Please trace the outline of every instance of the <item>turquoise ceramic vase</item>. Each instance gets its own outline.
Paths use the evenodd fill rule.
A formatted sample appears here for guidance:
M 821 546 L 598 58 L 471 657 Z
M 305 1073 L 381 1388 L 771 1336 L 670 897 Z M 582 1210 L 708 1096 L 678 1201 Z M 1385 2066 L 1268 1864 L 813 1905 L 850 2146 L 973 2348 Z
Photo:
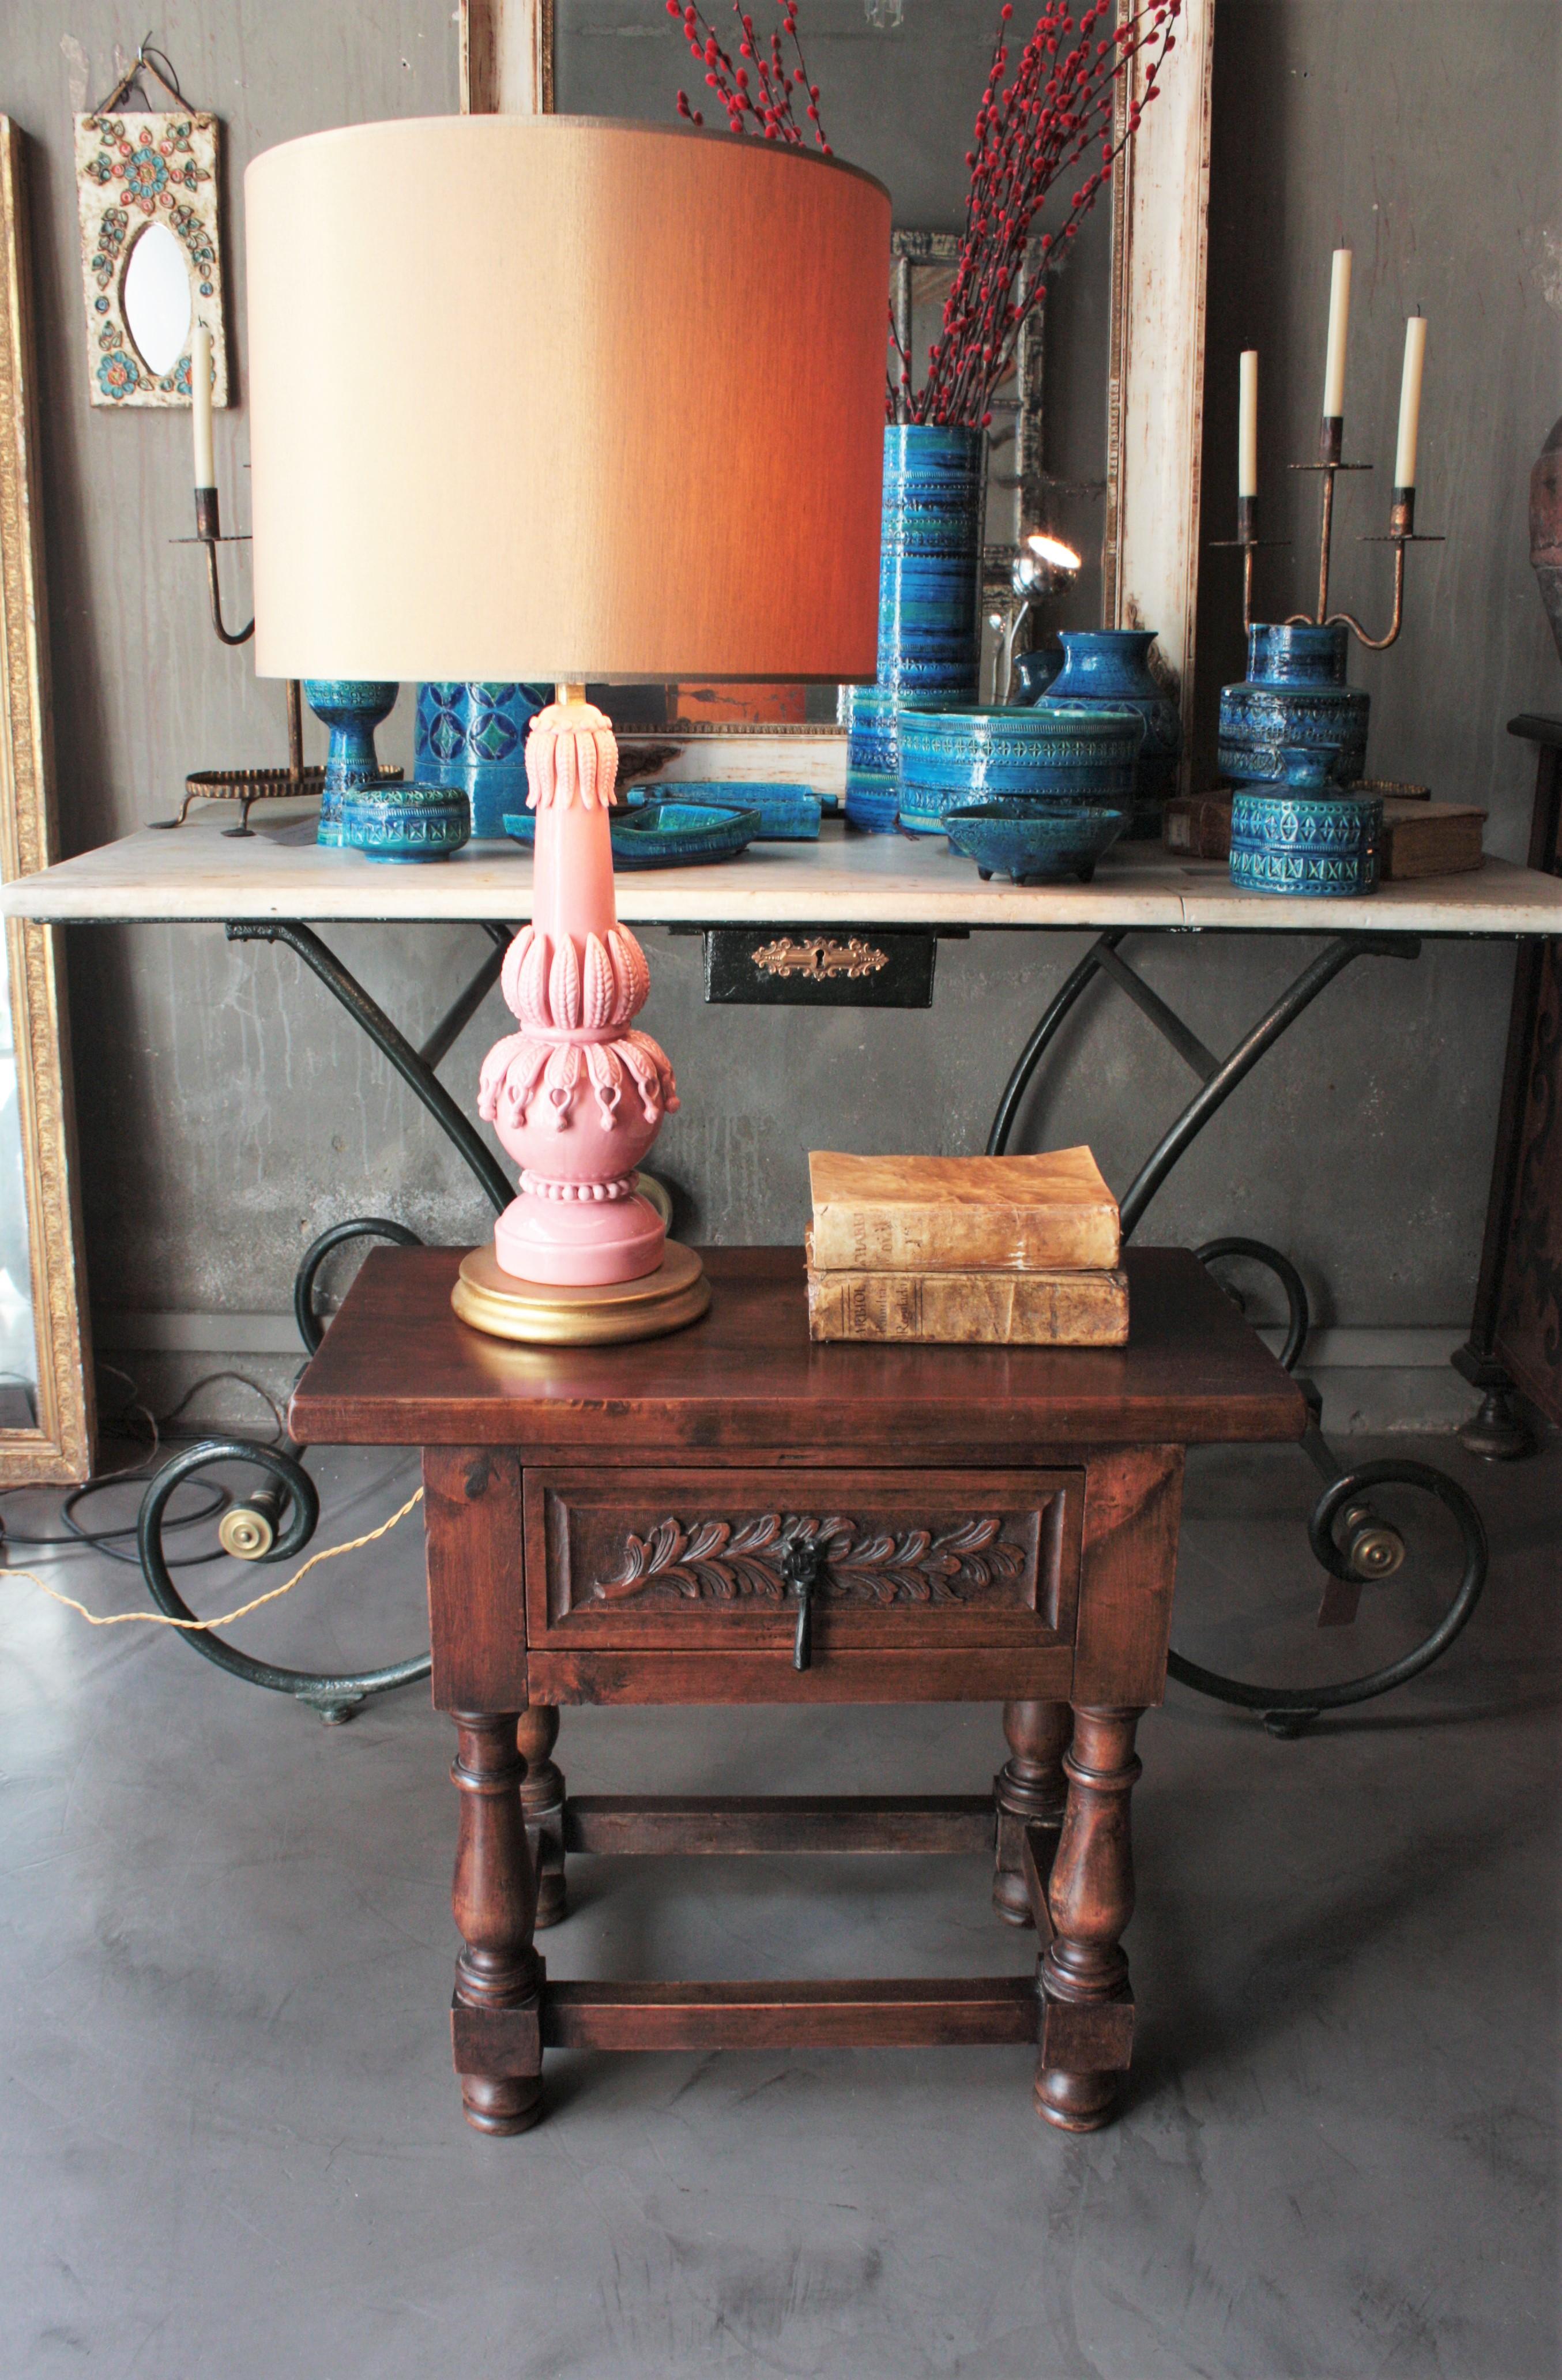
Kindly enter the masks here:
M 1147 658 L 1156 638 L 1153 630 L 1063 630 L 1059 637 L 1064 652 L 1063 668 L 1038 698 L 1036 707 L 1133 709 L 1144 721 L 1144 730 L 1136 767 L 1132 813 L 1125 840 L 1159 840 L 1165 802 L 1174 794 L 1181 750 L 1181 723 L 1177 708 L 1152 674 Z
M 378 789 L 381 782 L 373 733 L 394 707 L 400 686 L 394 682 L 336 681 L 304 681 L 303 690 L 311 709 L 331 731 L 317 840 L 318 844 L 338 848 L 343 843 L 342 812 L 345 795 L 360 788 Z
M 1332 782 L 1340 788 L 1358 783 L 1365 775 L 1369 695 L 1346 684 L 1350 631 L 1343 625 L 1255 624 L 1249 631 L 1248 679 L 1221 689 L 1217 757 L 1221 773 L 1238 783 L 1279 781 L 1284 774 L 1283 752 L 1303 748 L 1331 750 Z
M 872 688 L 848 688 L 847 820 L 870 832 L 893 832 L 898 806 L 896 715 L 902 706 L 939 709 L 969 707 L 977 699 L 980 650 L 978 571 L 982 505 L 983 435 L 979 431 L 909 424 L 885 427 L 877 681 Z

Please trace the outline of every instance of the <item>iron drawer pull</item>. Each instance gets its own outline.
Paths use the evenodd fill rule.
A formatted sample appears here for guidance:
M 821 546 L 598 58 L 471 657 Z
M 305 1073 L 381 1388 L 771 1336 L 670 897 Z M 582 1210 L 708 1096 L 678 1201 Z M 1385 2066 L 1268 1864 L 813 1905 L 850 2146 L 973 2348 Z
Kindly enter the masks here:
M 793 1649 L 793 1668 L 800 1672 L 811 1667 L 812 1599 L 822 1580 L 823 1562 L 817 1543 L 811 1540 L 793 1540 L 785 1549 L 781 1561 L 781 1572 L 791 1592 L 799 1598 Z

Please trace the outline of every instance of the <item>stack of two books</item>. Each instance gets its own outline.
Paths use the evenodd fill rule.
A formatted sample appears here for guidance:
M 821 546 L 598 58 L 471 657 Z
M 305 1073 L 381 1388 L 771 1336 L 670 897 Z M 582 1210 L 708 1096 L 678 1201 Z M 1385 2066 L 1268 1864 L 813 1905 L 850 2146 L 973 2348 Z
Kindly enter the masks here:
M 1128 1286 L 1121 1269 L 1120 1213 L 1088 1148 L 1013 1158 L 865 1157 L 834 1152 L 811 1152 L 812 1223 L 806 1239 L 810 1336 L 816 1340 L 1095 1346 L 1124 1345 L 1128 1337 Z

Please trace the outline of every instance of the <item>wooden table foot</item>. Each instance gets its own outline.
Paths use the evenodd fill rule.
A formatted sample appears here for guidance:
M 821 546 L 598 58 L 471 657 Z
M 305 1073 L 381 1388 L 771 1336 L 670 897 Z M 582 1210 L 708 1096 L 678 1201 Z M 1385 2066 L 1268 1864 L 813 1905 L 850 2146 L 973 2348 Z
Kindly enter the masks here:
M 1061 1825 L 1068 1792 L 1062 1762 L 1072 1733 L 1072 1713 L 1067 1702 L 1010 1701 L 1003 1706 L 1003 1727 L 1011 1755 L 993 1781 L 997 1822 L 993 1905 L 998 1915 L 1011 1925 L 1026 1927 L 1034 1923 L 1030 1897 L 1023 1870 L 1022 1847 L 1026 1828 L 1036 1825 L 1055 1828 Z
M 533 2128 L 543 2115 L 540 2079 L 496 2079 L 463 2074 L 460 2079 L 466 2120 L 473 2128 L 487 2134 L 503 2136 L 518 2134 Z
M 551 1756 L 558 1737 L 561 1718 L 557 1707 L 539 1705 L 520 1714 L 516 1742 L 527 1769 L 519 1792 L 538 1878 L 535 1926 L 538 1931 L 559 1924 L 568 1912 L 563 1835 L 565 1779 Z
M 1075 1707 L 1073 1741 L 1062 1762 L 1068 1781 L 1067 1807 L 1047 1894 L 1054 1933 L 1039 1966 L 1043 2006 L 1035 2103 L 1045 2119 L 1064 2130 L 1095 2131 L 1110 2119 L 1116 2097 L 1116 2075 L 1129 2066 L 1132 2040 L 1133 2005 L 1120 1938 L 1134 1907 L 1129 1798 L 1142 1767 L 1132 1750 L 1139 1709 Z

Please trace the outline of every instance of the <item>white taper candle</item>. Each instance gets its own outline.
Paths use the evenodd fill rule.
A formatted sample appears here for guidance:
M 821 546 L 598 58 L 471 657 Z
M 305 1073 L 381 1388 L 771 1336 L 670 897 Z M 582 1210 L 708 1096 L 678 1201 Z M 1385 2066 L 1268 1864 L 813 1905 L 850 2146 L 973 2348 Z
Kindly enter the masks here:
M 1257 406 L 1258 356 L 1256 350 L 1243 350 L 1240 357 L 1238 499 L 1257 496 Z
M 1338 248 L 1333 253 L 1323 413 L 1326 419 L 1342 419 L 1351 276 L 1352 250 Z
M 1394 484 L 1395 488 L 1413 488 L 1416 483 L 1417 450 L 1427 325 L 1425 318 L 1418 313 L 1407 319 Z
M 195 330 L 191 346 L 191 370 L 194 484 L 198 489 L 215 487 L 212 408 L 212 344 L 211 331 L 203 324 Z

